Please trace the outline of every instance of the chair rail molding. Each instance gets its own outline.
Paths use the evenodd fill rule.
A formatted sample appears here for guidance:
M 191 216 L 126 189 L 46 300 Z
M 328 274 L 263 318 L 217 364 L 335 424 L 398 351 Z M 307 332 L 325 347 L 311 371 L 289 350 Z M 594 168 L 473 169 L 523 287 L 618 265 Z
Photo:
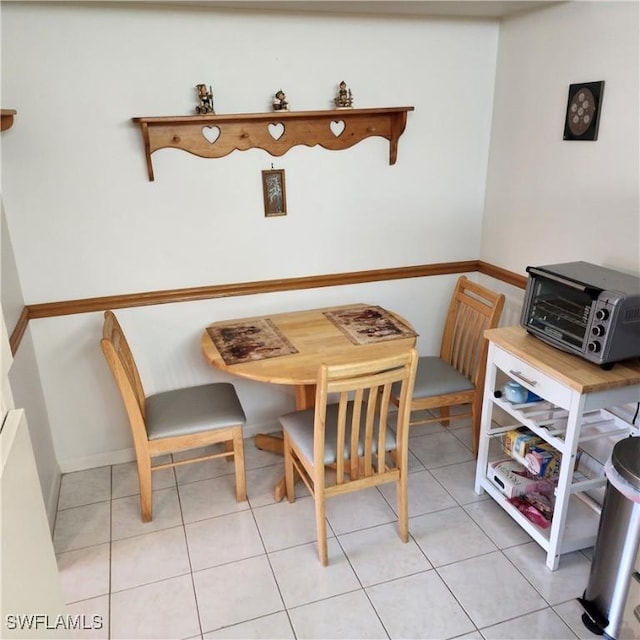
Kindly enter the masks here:
M 527 277 L 482 261 L 467 261 L 427 264 L 374 270 L 261 281 L 165 290 L 26 305 L 23 309 L 9 339 L 11 351 L 15 355 L 30 320 L 74 314 L 98 312 L 108 310 L 237 296 L 254 295 L 266 293 L 358 284 L 371 282 L 464 273 L 478 272 L 522 289 L 526 287 Z

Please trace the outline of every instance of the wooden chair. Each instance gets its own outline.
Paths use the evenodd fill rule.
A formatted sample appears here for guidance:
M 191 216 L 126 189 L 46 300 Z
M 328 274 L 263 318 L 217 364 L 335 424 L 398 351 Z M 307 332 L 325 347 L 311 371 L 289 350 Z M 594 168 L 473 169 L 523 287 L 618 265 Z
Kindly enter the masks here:
M 129 419 L 134 442 L 140 490 L 141 516 L 144 523 L 152 520 L 152 471 L 220 457 L 232 458 L 235 464 L 236 500 L 241 501 L 246 500 L 246 490 L 242 428 L 246 420 L 245 415 L 234 388 L 231 383 L 214 383 L 172 390 L 146 396 L 133 355 L 116 317 L 111 311 L 106 311 L 101 342 L 101 347 L 122 396 Z M 152 457 L 213 445 L 219 443 L 224 445 L 223 451 L 182 460 L 152 465 Z
M 477 454 L 488 342 L 484 337 L 484 330 L 498 326 L 506 296 L 494 292 L 462 276 L 458 280 L 452 296 L 445 324 L 439 356 L 427 356 L 419 358 L 411 407 L 412 416 L 417 411 L 439 409 L 440 416 L 422 419 L 411 419 L 410 425 L 423 424 L 439 421 L 448 423 L 453 419 L 472 417 L 473 451 Z M 450 417 L 450 406 L 470 405 L 470 411 Z M 401 395 L 395 388 L 391 401 L 399 405 Z
M 330 497 L 391 482 L 396 482 L 400 539 L 404 542 L 408 541 L 407 473 L 409 407 L 417 363 L 417 353 L 413 349 L 397 355 L 364 362 L 319 367 L 314 408 L 295 411 L 280 417 L 284 435 L 284 450 L 286 494 L 289 501 L 294 501 L 294 471 L 299 474 L 314 498 L 319 555 L 322 565 L 328 565 L 327 551 L 325 501 Z M 395 433 L 387 427 L 392 384 L 400 386 L 400 399 Z M 325 465 L 335 465 L 335 482 L 333 473 L 326 475 Z

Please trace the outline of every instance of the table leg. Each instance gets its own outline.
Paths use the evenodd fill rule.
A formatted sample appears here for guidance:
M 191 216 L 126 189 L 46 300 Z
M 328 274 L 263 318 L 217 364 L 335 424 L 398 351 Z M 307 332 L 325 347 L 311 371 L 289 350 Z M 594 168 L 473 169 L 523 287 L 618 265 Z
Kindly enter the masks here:
M 282 501 L 286 494 L 285 480 L 284 475 L 277 483 L 274 488 L 274 498 L 276 502 Z
M 302 410 L 312 408 L 315 406 L 315 402 L 316 384 L 310 385 L 298 385 L 296 388 L 296 410 Z
M 258 434 L 254 436 L 254 444 L 258 449 L 271 452 L 282 455 L 283 453 L 283 440 L 280 433 L 273 433 L 269 434 Z

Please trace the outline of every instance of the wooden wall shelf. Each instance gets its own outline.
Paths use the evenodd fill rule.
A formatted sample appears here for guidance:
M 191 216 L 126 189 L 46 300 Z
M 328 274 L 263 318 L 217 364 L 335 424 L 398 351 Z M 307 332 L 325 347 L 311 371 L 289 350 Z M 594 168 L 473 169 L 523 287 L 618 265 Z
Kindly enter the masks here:
M 0 109 L 0 131 L 4 131 L 8 129 L 12 126 L 15 114 L 17 113 L 16 110 L 10 109 Z
M 348 148 L 371 136 L 380 136 L 390 141 L 389 165 L 396 163 L 398 140 L 406 126 L 407 112 L 415 110 L 413 106 L 402 107 L 313 111 L 159 117 L 137 117 L 132 120 L 139 124 L 143 138 L 149 178 L 153 182 L 154 176 L 151 154 L 162 148 L 177 148 L 205 158 L 220 158 L 236 150 L 259 148 L 274 156 L 280 156 L 296 145 L 314 146 L 319 145 L 328 150 L 340 150 Z

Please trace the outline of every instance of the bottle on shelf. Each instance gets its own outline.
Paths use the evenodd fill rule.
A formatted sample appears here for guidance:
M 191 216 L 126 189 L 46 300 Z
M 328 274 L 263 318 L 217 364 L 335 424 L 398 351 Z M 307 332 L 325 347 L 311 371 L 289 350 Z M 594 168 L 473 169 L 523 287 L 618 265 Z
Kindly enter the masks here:
M 505 384 L 502 389 L 494 392 L 494 397 L 499 398 L 503 398 L 507 401 L 514 404 L 521 404 L 539 401 L 543 399 L 533 392 L 524 387 L 515 381 L 512 380 Z

